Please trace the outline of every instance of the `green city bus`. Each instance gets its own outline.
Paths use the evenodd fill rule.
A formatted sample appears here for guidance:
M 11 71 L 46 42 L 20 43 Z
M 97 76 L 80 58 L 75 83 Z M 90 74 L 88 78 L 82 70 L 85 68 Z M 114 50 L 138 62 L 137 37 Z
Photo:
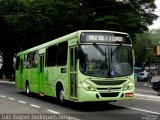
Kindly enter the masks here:
M 18 53 L 16 60 L 16 87 L 25 91 L 27 95 L 31 93 L 36 93 L 42 95 L 51 96 L 56 98 L 62 103 L 66 100 L 77 102 L 109 101 L 126 100 L 133 99 L 135 87 L 134 82 L 134 54 L 131 39 L 127 33 L 118 32 L 114 31 L 96 30 L 80 30 L 64 36 L 29 49 Z

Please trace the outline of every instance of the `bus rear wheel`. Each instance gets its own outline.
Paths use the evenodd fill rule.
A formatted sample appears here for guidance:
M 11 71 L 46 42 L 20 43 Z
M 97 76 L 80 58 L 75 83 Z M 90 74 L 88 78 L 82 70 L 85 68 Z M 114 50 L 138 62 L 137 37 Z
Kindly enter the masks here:
M 29 85 L 27 81 L 26 86 L 26 95 L 29 96 L 30 92 Z
M 158 96 L 160 96 L 160 90 L 158 90 Z
M 62 90 L 64 89 L 60 90 L 59 95 L 59 99 L 61 103 L 64 103 L 64 90 Z
M 57 99 L 60 104 L 64 104 L 64 91 L 61 87 L 61 89 L 58 89 L 57 92 Z

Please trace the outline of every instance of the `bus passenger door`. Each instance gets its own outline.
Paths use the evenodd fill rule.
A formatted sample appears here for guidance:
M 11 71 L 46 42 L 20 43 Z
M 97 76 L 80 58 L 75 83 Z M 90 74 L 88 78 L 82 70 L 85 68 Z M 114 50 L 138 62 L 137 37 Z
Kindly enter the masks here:
M 39 95 L 44 94 L 44 54 L 40 54 L 39 59 L 40 59 L 39 64 L 40 65 L 39 68 L 40 73 L 39 76 L 39 91 L 41 94 Z
M 69 82 L 70 86 L 70 97 L 73 98 L 71 97 L 76 98 L 77 98 L 77 79 L 76 64 L 76 54 L 75 56 L 76 51 L 75 53 L 76 47 L 70 47 L 70 84 Z

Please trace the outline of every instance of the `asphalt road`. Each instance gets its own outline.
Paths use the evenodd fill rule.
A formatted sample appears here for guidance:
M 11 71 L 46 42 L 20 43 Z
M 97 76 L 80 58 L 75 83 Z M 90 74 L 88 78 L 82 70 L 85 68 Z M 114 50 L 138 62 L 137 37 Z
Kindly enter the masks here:
M 76 120 L 160 120 L 160 96 L 157 96 L 157 92 L 153 91 L 149 86 L 144 86 L 145 83 L 137 83 L 136 81 L 136 93 L 135 98 L 134 100 L 124 101 L 111 102 L 110 104 L 96 102 L 96 103 L 81 103 L 76 104 L 76 103 L 67 102 L 67 104 L 63 105 L 58 104 L 54 98 L 48 97 L 41 97 L 37 95 L 33 94 L 30 96 L 26 96 L 24 92 L 15 88 L 15 84 L 11 83 L 6 83 L 2 81 L 0 81 L 0 119 L 6 120 L 13 119 L 23 119 L 37 119 L 41 120 L 54 119 L 67 120 L 65 119 Z

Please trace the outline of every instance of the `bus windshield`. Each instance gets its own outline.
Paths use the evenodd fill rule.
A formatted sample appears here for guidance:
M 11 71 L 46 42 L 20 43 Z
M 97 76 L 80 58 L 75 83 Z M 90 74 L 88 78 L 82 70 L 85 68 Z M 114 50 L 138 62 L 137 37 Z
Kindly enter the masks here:
M 89 44 L 90 45 L 84 44 L 86 45 L 80 45 L 81 52 L 82 51 L 79 60 L 80 58 L 80 71 L 84 74 L 89 76 L 100 77 L 121 77 L 129 75 L 133 73 L 133 65 L 132 52 L 132 48 L 129 46 L 115 45 L 111 45 Z

